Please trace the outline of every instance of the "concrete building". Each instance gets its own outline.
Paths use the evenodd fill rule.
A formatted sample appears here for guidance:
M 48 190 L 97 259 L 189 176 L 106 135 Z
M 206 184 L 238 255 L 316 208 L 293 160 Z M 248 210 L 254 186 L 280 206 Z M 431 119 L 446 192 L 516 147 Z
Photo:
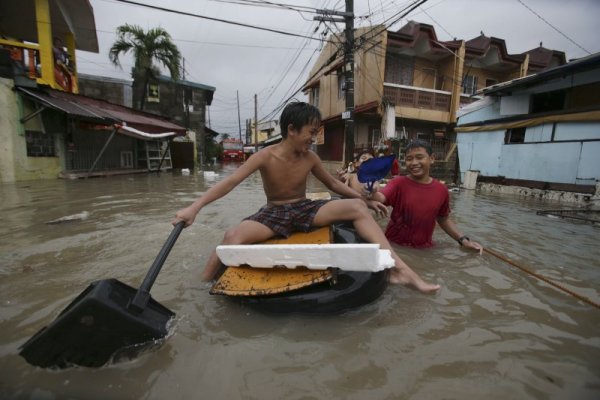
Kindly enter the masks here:
M 18 2 L 0 1 L 0 15 L 3 22 L 0 27 L 0 182 L 6 182 L 63 177 L 73 177 L 147 171 L 170 166 L 167 148 L 173 138 L 186 135 L 186 129 L 159 116 L 133 110 L 125 106 L 77 94 L 80 88 L 75 49 L 98 52 L 93 10 L 87 1 L 26 0 Z M 128 102 L 126 90 L 122 89 L 122 103 Z M 107 92 L 99 92 L 97 96 L 105 96 Z
M 206 125 L 206 108 L 211 105 L 216 88 L 211 86 L 185 80 L 174 80 L 166 76 L 161 76 L 157 79 L 151 79 L 149 83 L 145 101 L 144 111 L 154 113 L 169 118 L 174 122 L 181 125 L 194 132 L 197 158 L 203 160 L 207 158 L 205 140 L 211 137 Z M 135 89 L 134 92 L 133 104 L 140 104 L 135 97 Z
M 102 99 L 114 104 L 118 104 L 131 108 L 133 107 L 132 92 L 132 80 L 119 79 L 110 77 L 85 74 L 78 74 L 79 86 L 79 93 L 86 96 L 97 99 Z
M 389 31 L 383 26 L 356 29 L 354 35 L 354 111 L 352 116 L 355 124 L 354 153 L 367 149 L 386 150 L 402 156 L 399 151 L 408 139 L 421 138 L 431 142 L 437 159 L 449 165 L 449 170 L 455 170 L 455 137 L 453 131 L 459 107 L 478 99 L 477 91 L 485 86 L 527 75 L 565 62 L 564 53 L 540 47 L 521 54 L 509 54 L 504 40 L 484 35 L 468 40 L 438 41 L 434 26 L 411 21 L 397 31 Z M 325 160 L 348 163 L 344 159 L 346 140 L 344 130 L 345 93 L 346 85 L 344 74 L 343 43 L 332 36 L 321 52 L 311 71 L 304 89 L 309 97 L 309 101 L 320 109 L 324 119 L 325 131 L 323 144 L 318 146 L 318 153 Z

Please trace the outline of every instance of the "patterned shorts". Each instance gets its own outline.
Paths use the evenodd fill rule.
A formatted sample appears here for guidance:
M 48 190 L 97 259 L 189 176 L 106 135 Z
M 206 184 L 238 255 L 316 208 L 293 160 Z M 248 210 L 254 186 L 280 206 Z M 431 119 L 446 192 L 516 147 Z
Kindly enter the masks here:
M 244 219 L 258 222 L 266 226 L 276 233 L 287 238 L 295 231 L 300 231 L 307 232 L 311 229 L 314 218 L 318 211 L 329 200 L 313 200 L 306 199 L 296 202 L 277 206 L 269 205 L 263 206 L 258 212 Z

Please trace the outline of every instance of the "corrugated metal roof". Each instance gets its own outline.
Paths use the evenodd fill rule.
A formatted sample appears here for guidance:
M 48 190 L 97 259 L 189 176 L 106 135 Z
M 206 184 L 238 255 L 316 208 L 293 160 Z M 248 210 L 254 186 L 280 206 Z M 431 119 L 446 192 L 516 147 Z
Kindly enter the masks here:
M 580 72 L 600 67 L 600 53 L 595 53 L 590 55 L 570 62 L 566 64 L 554 67 L 532 75 L 514 79 L 510 81 L 504 82 L 482 89 L 483 95 L 497 94 L 504 95 L 518 89 L 522 89 L 558 78 L 560 78 Z
M 158 138 L 173 136 L 185 136 L 186 128 L 173 123 L 159 116 L 132 109 L 127 107 L 88 97 L 50 89 L 39 90 L 17 87 L 18 91 L 37 102 L 51 108 L 65 113 L 77 119 L 107 125 L 127 126 L 134 129 L 122 129 L 120 133 L 126 134 L 148 139 L 154 134 Z M 135 131 L 140 131 L 137 135 Z

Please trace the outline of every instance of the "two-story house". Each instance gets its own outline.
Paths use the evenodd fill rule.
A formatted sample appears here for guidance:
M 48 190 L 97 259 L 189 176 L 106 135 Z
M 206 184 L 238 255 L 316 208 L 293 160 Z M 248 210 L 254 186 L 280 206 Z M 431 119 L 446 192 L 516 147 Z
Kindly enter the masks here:
M 390 151 L 402 157 L 399 150 L 407 139 L 422 138 L 430 141 L 438 159 L 448 160 L 455 150 L 453 128 L 459 107 L 476 99 L 475 93 L 483 87 L 530 74 L 565 62 L 564 53 L 540 48 L 516 55 L 508 53 L 504 40 L 481 35 L 471 40 L 439 41 L 432 25 L 411 21 L 397 31 L 389 31 L 381 26 L 356 29 L 354 36 L 354 145 L 354 153 L 367 149 Z M 344 129 L 345 92 L 344 63 L 341 39 L 332 37 L 319 56 L 311 71 L 304 89 L 311 103 L 320 109 L 324 119 L 325 131 L 324 143 L 318 146 L 318 153 L 325 160 L 346 163 Z
M 187 134 L 184 127 L 159 116 L 134 110 L 125 106 L 79 94 L 79 81 L 75 49 L 98 52 L 98 47 L 93 10 L 88 1 L 23 0 L 0 2 L 0 136 L 0 181 L 7 182 L 36 179 L 46 179 L 147 171 L 169 165 L 163 164 L 168 144 L 175 138 Z

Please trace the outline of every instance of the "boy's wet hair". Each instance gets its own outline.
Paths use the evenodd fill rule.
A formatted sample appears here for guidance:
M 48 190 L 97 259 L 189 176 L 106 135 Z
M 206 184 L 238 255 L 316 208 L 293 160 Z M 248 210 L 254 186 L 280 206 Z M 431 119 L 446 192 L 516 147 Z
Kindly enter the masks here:
M 316 122 L 321 123 L 321 114 L 318 108 L 305 102 L 294 102 L 287 105 L 282 112 L 280 119 L 281 134 L 283 138 L 287 138 L 288 131 L 288 127 L 291 123 L 294 128 L 299 130 L 304 126 Z
M 432 148 L 430 143 L 422 139 L 415 139 L 408 143 L 408 144 L 405 149 L 405 153 L 408 153 L 410 150 L 418 148 L 424 148 L 429 156 L 433 155 L 432 154 Z

